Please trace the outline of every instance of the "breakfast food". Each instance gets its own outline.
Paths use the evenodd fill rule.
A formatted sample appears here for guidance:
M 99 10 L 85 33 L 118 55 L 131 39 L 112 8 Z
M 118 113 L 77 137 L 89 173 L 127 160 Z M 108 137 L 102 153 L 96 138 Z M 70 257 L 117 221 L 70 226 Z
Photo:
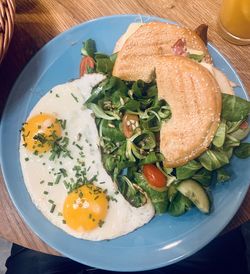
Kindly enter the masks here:
M 136 31 L 129 33 L 124 43 L 117 55 L 117 57 L 113 71 L 113 75 L 125 80 L 134 81 L 140 79 L 146 82 L 152 81 L 154 77 L 154 69 L 157 62 L 156 57 L 164 55 L 171 55 L 192 54 L 202 55 L 203 58 L 206 62 L 211 63 L 211 59 L 204 43 L 197 33 L 186 28 L 171 24 L 160 22 L 151 22 L 139 26 Z
M 160 135 L 160 150 L 163 154 L 165 158 L 164 163 L 165 167 L 177 167 L 183 165 L 202 154 L 209 146 L 219 125 L 221 109 L 221 95 L 219 87 L 216 81 L 209 71 L 199 64 L 185 57 L 179 56 L 166 56 L 159 58 L 156 67 L 156 79 L 158 90 L 158 95 L 160 99 L 164 99 L 169 104 L 172 114 L 172 116 L 170 120 L 162 124 Z
M 214 173 L 218 182 L 226 182 L 231 176 L 222 168 L 229 163 L 234 152 L 237 157 L 245 158 L 249 156 L 249 144 L 240 142 L 247 136 L 249 129 L 247 119 L 250 109 L 250 103 L 233 95 L 233 86 L 226 76 L 213 66 L 206 46 L 196 33 L 185 28 L 160 22 L 153 22 L 145 24 L 132 24 L 116 44 L 115 53 L 110 56 L 96 51 L 95 42 L 90 39 L 84 42 L 81 51 L 83 56 L 80 66 L 80 79 L 55 87 L 41 98 L 31 111 L 21 130 L 20 153 L 20 160 L 24 181 L 34 203 L 51 222 L 74 237 L 96 241 L 115 238 L 128 233 L 147 223 L 156 215 L 167 213 L 173 216 L 180 216 L 195 206 L 203 213 L 208 214 L 212 208 L 212 201 L 209 197 L 208 192 Z
M 89 74 L 76 81 L 57 86 L 42 97 L 34 107 L 23 126 L 20 147 L 20 159 L 24 181 L 34 203 L 51 222 L 75 237 L 91 240 L 111 239 L 128 233 L 148 222 L 154 216 L 154 210 L 149 199 L 146 199 L 141 207 L 137 208 L 130 205 L 119 192 L 116 185 L 104 169 L 101 160 L 98 135 L 94 120 L 91 116 L 91 111 L 82 107 L 85 100 L 89 97 L 92 88 L 106 77 L 101 74 Z

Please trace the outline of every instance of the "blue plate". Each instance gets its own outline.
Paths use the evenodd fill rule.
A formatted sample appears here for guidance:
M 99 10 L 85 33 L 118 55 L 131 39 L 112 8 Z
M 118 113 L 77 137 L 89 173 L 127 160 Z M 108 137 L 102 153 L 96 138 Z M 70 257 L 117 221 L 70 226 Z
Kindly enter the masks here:
M 213 191 L 214 203 L 214 211 L 209 215 L 204 215 L 194 209 L 182 217 L 176 218 L 166 215 L 155 217 L 150 223 L 130 234 L 110 241 L 94 242 L 77 239 L 67 234 L 50 223 L 34 206 L 24 184 L 20 166 L 18 149 L 21 125 L 34 105 L 44 93 L 56 85 L 78 77 L 79 73 L 80 51 L 83 41 L 89 38 L 95 39 L 99 51 L 106 53 L 111 53 L 115 43 L 131 22 L 142 20 L 147 21 L 157 20 L 167 21 L 159 18 L 134 15 L 118 15 L 116 16 L 106 17 L 87 22 L 73 28 L 61 34 L 51 41 L 38 52 L 21 73 L 12 90 L 3 115 L 1 127 L 1 161 L 4 178 L 10 195 L 18 211 L 28 225 L 42 240 L 65 256 L 87 265 L 108 270 L 123 271 L 135 271 L 152 269 L 168 265 L 178 261 L 194 253 L 211 241 L 228 223 L 239 207 L 248 189 L 250 173 L 249 166 L 250 160 L 241 160 L 234 158 L 232 162 L 233 176 L 229 183 L 218 185 Z M 237 95 L 247 99 L 247 94 L 237 74 L 229 63 L 211 43 L 208 47 L 216 66 L 226 73 L 228 77 L 239 85 L 236 89 Z

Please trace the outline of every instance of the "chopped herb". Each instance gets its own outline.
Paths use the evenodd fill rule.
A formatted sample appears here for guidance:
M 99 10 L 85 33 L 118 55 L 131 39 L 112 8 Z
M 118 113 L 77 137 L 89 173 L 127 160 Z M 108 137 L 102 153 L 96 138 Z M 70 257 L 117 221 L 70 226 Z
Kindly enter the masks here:
M 27 157 L 26 156 L 25 161 L 29 161 L 29 158 Z
M 48 195 L 48 191 L 44 191 L 43 194 Z
M 67 169 L 61 168 L 59 169 L 60 173 L 64 176 L 62 177 L 67 177 L 68 176 L 66 170 Z
M 54 205 L 53 203 L 52 206 L 50 210 L 50 213 L 53 213 L 56 207 L 55 203 Z
M 46 181 L 43 180 L 39 182 L 41 183 L 39 184 L 42 184 Z
M 80 134 L 79 132 L 77 136 L 77 141 L 80 141 L 82 136 L 81 132 Z
M 117 199 L 113 198 L 115 197 L 110 196 L 110 200 L 113 201 L 117 202 Z
M 77 144 L 74 145 L 81 150 L 83 150 L 83 147 Z
M 47 201 L 52 204 L 54 204 L 54 201 L 50 199 Z
M 66 224 L 66 220 L 62 220 L 62 223 L 65 224 Z
M 60 97 L 57 93 L 56 96 L 58 99 Z
M 60 119 L 56 119 L 56 122 L 59 123 L 63 130 L 67 129 L 66 128 L 66 120 L 64 119 L 65 120 Z
M 105 222 L 103 220 L 99 220 L 98 225 L 100 227 L 102 227 Z
M 53 182 L 48 182 L 48 186 L 53 186 Z
M 60 182 L 61 176 L 62 175 L 58 175 L 56 178 L 55 182 L 54 183 L 54 184 L 58 184 Z
M 71 94 L 72 96 L 76 102 L 79 102 L 77 97 L 72 93 Z

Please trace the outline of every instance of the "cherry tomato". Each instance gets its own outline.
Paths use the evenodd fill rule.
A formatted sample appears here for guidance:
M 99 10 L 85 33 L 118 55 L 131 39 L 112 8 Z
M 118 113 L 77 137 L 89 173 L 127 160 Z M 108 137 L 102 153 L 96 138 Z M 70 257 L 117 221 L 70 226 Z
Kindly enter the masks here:
M 248 127 L 248 122 L 247 121 L 243 121 L 239 127 L 242 129 L 247 129 Z
M 126 113 L 123 117 L 122 122 L 122 128 L 123 134 L 124 134 L 126 138 L 130 138 L 133 134 L 134 130 L 139 127 L 139 117 L 137 115 L 133 114 Z
M 166 178 L 164 175 L 155 165 L 151 164 L 147 164 L 143 166 L 143 174 L 147 180 L 149 184 L 155 187 L 161 188 L 166 186 L 167 179 Z
M 89 69 L 94 69 L 95 63 L 94 59 L 92 57 L 88 56 L 84 56 L 81 61 L 80 66 L 80 76 L 83 76 L 86 72 L 87 74 L 88 69 L 91 68 Z

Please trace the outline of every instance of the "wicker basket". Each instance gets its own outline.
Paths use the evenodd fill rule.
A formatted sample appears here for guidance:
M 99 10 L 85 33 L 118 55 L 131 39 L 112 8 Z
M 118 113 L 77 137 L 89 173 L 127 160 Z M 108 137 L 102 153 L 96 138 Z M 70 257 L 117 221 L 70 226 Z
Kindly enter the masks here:
M 15 5 L 15 0 L 0 0 L 0 64 L 8 48 L 10 41 L 12 37 L 14 26 Z

